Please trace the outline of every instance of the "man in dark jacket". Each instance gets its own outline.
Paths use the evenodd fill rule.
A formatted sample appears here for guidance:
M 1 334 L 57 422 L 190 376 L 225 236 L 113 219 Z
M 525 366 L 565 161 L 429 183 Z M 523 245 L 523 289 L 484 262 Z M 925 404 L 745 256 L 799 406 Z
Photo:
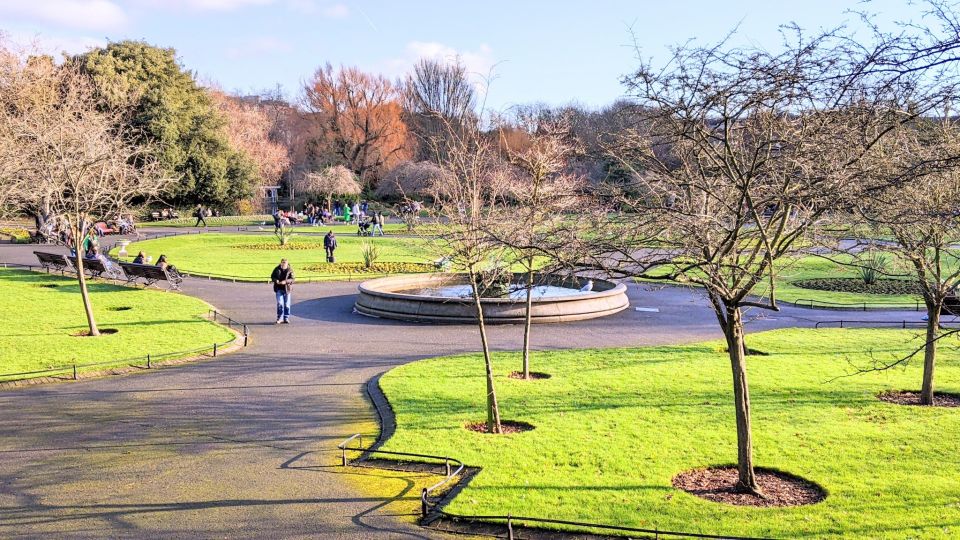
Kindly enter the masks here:
M 277 317 L 276 324 L 289 323 L 291 299 L 291 289 L 295 278 L 293 272 L 286 259 L 281 259 L 280 264 L 272 271 L 271 280 L 275 292 L 277 303 Z
M 206 212 L 202 205 L 198 204 L 194 213 L 194 215 L 197 219 L 195 227 L 199 227 L 202 221 L 204 227 L 208 227 L 206 221 L 205 222 Z
M 331 229 L 324 237 L 324 246 L 326 253 L 327 258 L 327 262 L 331 263 L 335 262 L 334 256 L 334 252 L 337 246 L 336 237 Z

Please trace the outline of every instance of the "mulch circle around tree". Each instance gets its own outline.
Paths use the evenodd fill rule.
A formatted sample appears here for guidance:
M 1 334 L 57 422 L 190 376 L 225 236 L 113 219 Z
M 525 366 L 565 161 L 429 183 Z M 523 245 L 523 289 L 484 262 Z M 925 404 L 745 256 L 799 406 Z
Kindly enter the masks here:
M 888 295 L 908 295 L 919 294 L 919 289 L 913 281 L 897 279 L 879 279 L 868 285 L 860 278 L 819 278 L 795 281 L 791 284 L 801 288 L 837 292 L 862 293 Z
M 921 406 L 920 399 L 920 392 L 908 391 L 886 391 L 881 393 L 877 396 L 881 401 L 901 405 L 906 405 Z M 960 407 L 960 395 L 947 393 L 935 393 L 932 407 Z
M 506 420 L 501 420 L 502 434 L 511 434 L 534 430 L 535 426 L 526 422 Z M 465 428 L 472 431 L 485 434 L 490 433 L 487 429 L 487 425 L 485 421 L 481 421 L 477 422 L 472 422 L 465 424 Z
M 672 481 L 674 487 L 711 501 L 741 506 L 772 507 L 798 506 L 818 503 L 826 498 L 826 492 L 818 485 L 802 478 L 775 470 L 760 468 L 755 469 L 758 484 L 763 496 L 735 492 L 734 487 L 738 479 L 738 469 L 734 466 L 727 466 L 702 469 L 697 469 L 677 474 Z
M 100 335 L 109 335 L 118 333 L 118 329 L 110 328 L 100 328 L 99 331 Z M 76 337 L 90 337 L 89 329 L 76 332 L 72 333 L 71 336 Z
M 529 380 L 540 380 L 552 378 L 550 374 L 539 372 L 534 372 L 533 371 L 529 372 Z M 508 377 L 514 379 L 524 380 L 523 372 L 519 371 L 512 371 Z

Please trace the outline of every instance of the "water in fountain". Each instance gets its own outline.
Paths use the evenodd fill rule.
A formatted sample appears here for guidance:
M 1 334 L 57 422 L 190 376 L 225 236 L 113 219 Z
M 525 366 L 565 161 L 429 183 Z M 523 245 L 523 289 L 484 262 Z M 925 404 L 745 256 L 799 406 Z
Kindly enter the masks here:
M 455 298 L 470 298 L 472 294 L 472 287 L 468 284 L 455 284 L 436 287 L 421 288 L 399 291 L 400 293 Z M 533 286 L 532 295 L 533 299 L 548 297 L 568 296 L 582 293 L 579 289 L 547 285 Z M 526 287 L 519 284 L 511 284 L 508 298 L 516 300 L 526 299 Z

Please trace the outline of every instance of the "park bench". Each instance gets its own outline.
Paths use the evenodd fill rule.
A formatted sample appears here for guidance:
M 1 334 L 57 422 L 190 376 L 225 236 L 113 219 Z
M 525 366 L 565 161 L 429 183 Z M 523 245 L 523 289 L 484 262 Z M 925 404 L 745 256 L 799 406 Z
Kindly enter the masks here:
M 82 263 L 85 271 L 89 273 L 92 278 L 124 279 L 123 273 L 120 270 L 115 268 L 111 269 L 104 265 L 104 264 L 101 260 L 92 258 L 83 258 Z M 76 269 L 79 265 L 75 259 L 71 259 L 71 262 Z
M 183 279 L 176 271 L 169 271 L 168 269 L 153 265 L 129 263 L 124 262 L 119 264 L 124 271 L 128 283 L 135 283 L 138 279 L 142 279 L 145 286 L 149 286 L 160 281 L 164 281 L 168 283 L 168 288 L 172 290 L 179 290 Z
M 71 265 L 66 256 L 59 254 L 35 251 L 33 251 L 41 266 L 49 272 L 51 269 L 62 272 L 69 270 Z

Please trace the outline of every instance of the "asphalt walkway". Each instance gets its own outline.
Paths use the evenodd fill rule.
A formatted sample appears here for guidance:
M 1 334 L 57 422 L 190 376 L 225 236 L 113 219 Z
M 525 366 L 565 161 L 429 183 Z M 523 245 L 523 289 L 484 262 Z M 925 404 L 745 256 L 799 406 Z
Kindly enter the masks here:
M 357 283 L 314 283 L 295 286 L 292 325 L 274 325 L 274 299 L 270 285 L 187 279 L 183 292 L 206 300 L 230 316 L 250 324 L 251 346 L 220 358 L 132 375 L 18 389 L 0 393 L 0 524 L 1 538 L 34 537 L 84 538 L 88 537 L 357 538 L 422 538 L 435 536 L 397 515 L 395 502 L 417 499 L 416 477 L 374 479 L 392 493 L 386 497 L 371 497 L 358 487 L 354 471 L 337 466 L 336 444 L 354 432 L 375 432 L 375 415 L 362 390 L 366 380 L 395 366 L 421 358 L 479 350 L 479 338 L 473 326 L 434 326 L 366 318 L 352 312 Z M 619 314 L 598 320 L 535 327 L 533 341 L 537 349 L 627 346 L 681 343 L 721 337 L 715 318 L 701 294 L 687 289 L 629 286 L 631 308 Z M 919 320 L 921 314 L 909 312 L 848 313 L 789 308 L 777 313 L 749 312 L 748 331 L 812 325 L 817 321 L 838 319 Z M 491 346 L 498 350 L 517 350 L 522 343 L 522 326 L 491 327 Z M 0 262 L 32 264 L 34 246 L 0 245 Z

